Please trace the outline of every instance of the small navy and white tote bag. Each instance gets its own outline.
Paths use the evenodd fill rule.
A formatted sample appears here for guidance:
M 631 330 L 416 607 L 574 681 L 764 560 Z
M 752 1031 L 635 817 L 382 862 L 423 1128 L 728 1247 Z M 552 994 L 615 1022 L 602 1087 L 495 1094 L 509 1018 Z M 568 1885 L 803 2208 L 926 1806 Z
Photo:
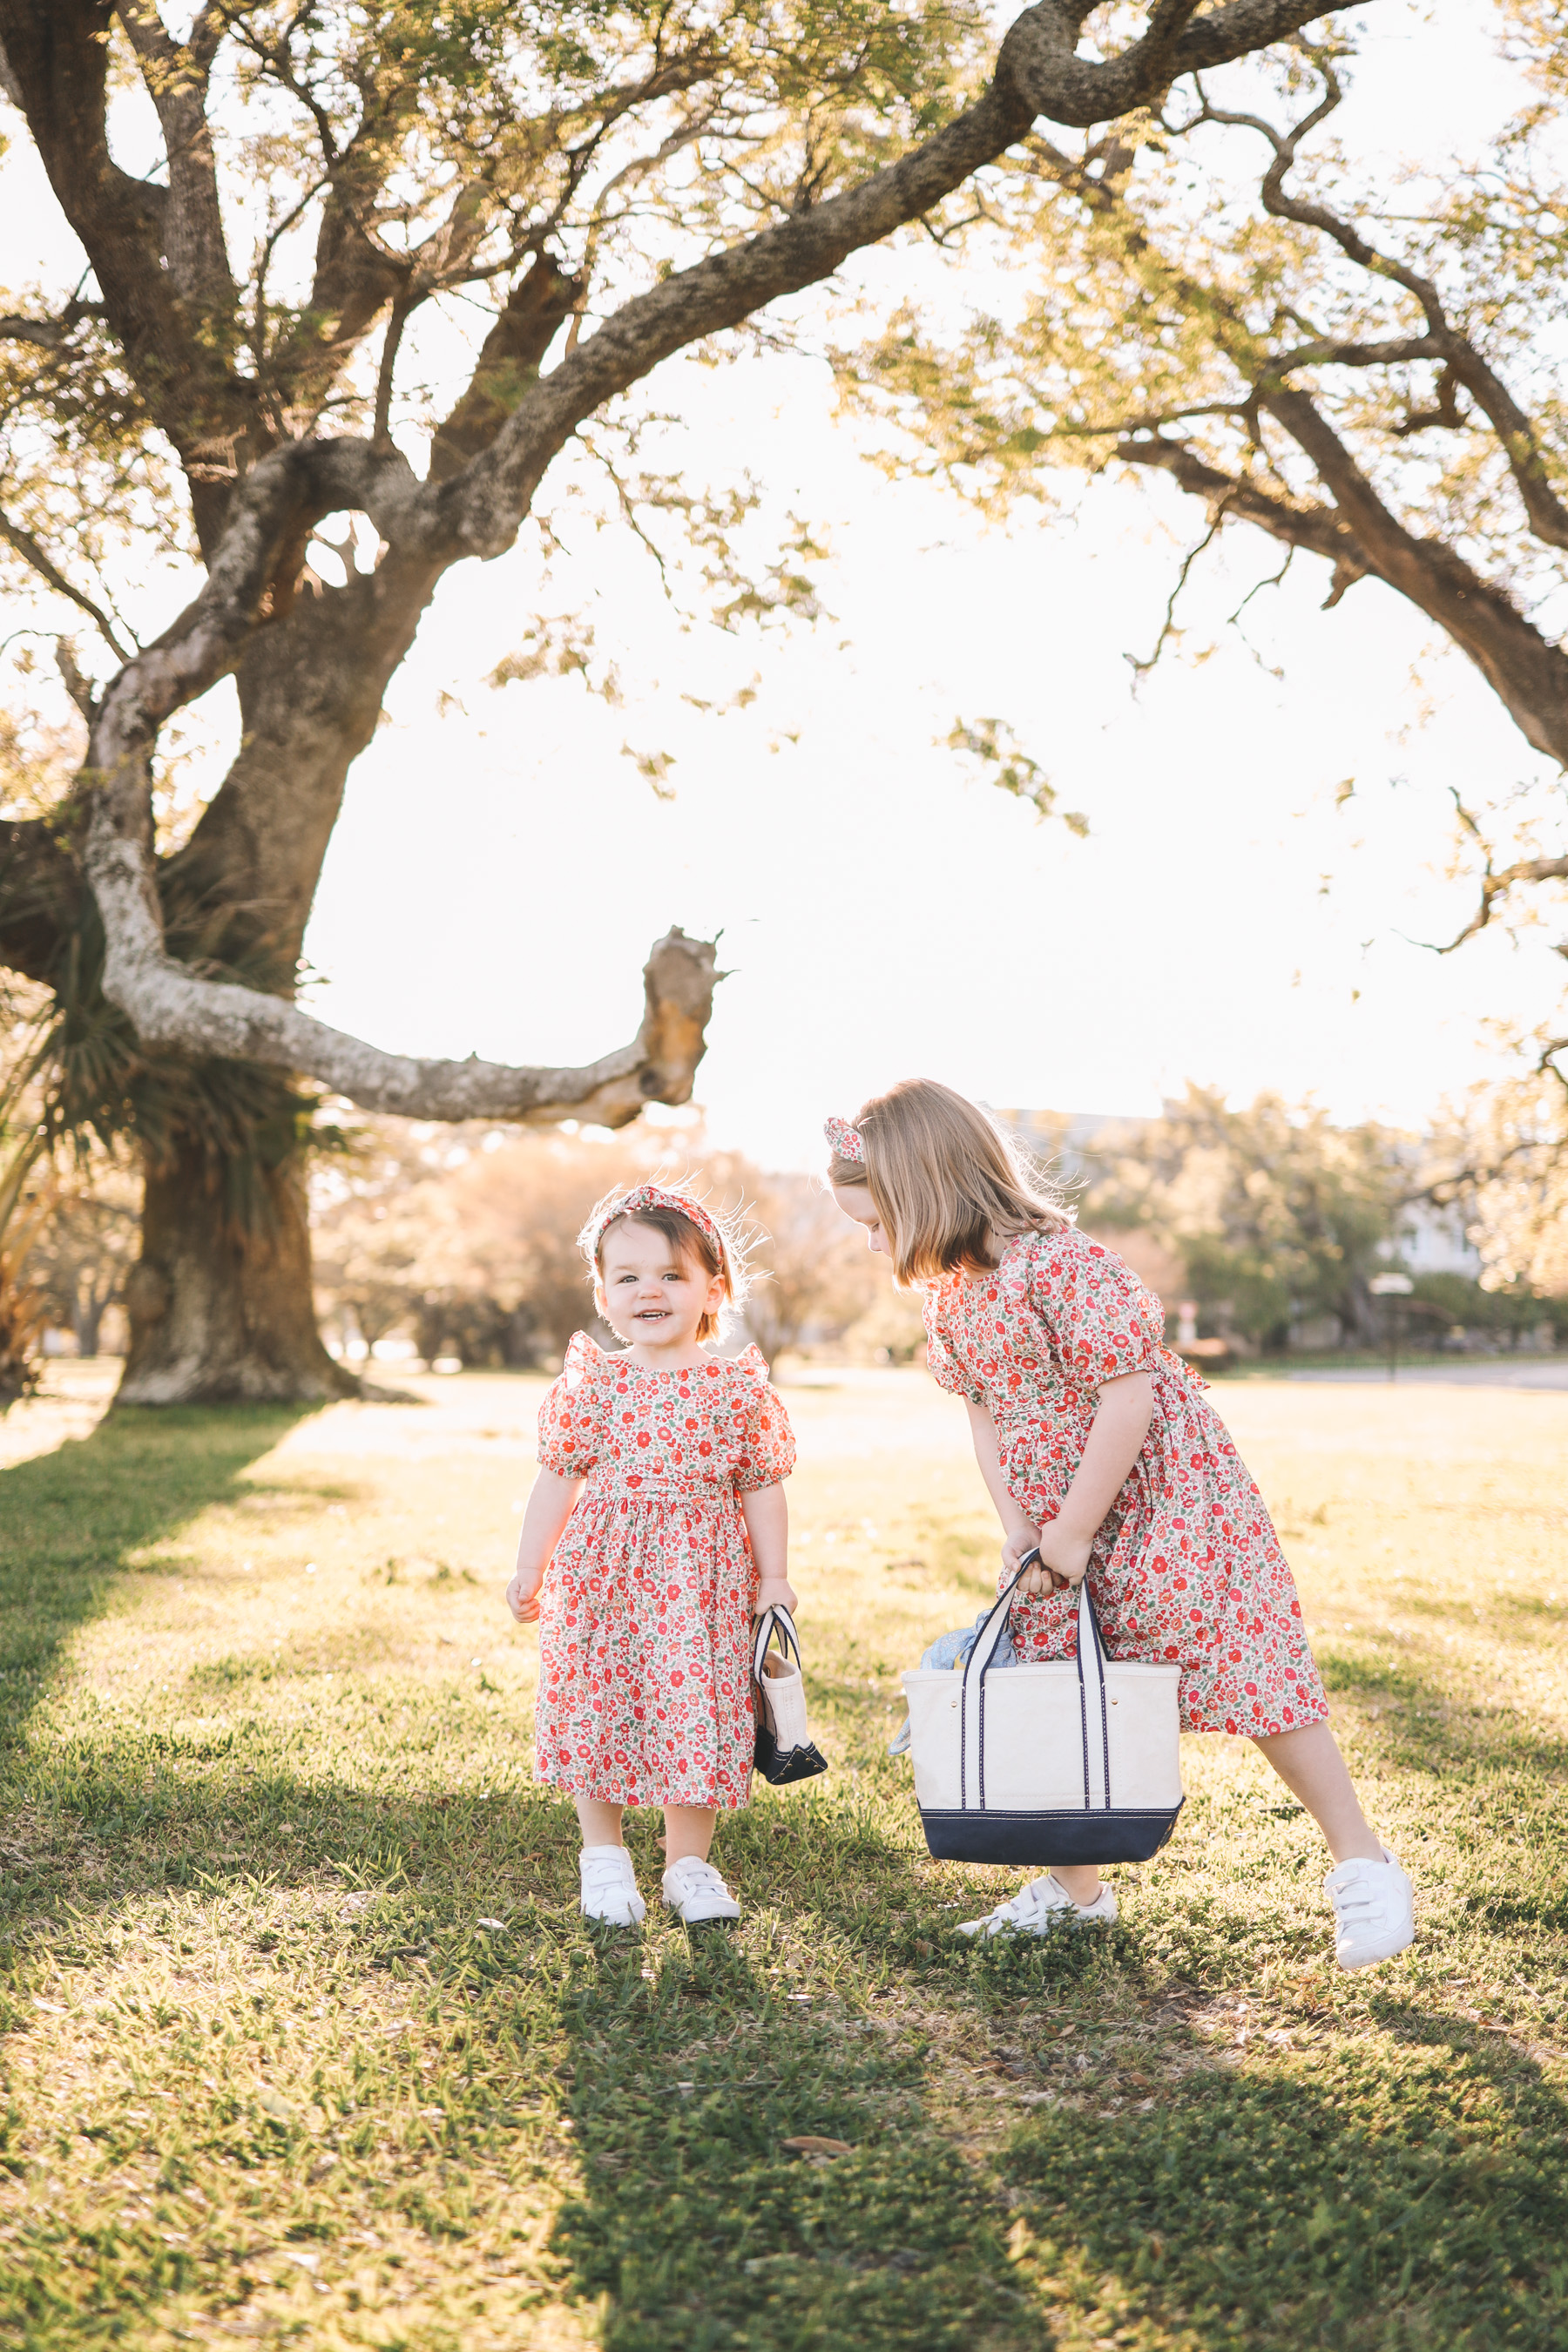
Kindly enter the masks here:
M 1107 1658 L 1086 1577 L 1079 1587 L 1076 1659 L 992 1668 L 991 1659 L 1012 1607 L 1016 1576 L 980 1631 L 962 1672 L 913 1669 L 901 1677 L 910 1712 L 915 1790 L 930 1853 L 937 1860 L 1044 1866 L 1145 1861 L 1169 1839 L 1182 1804 L 1177 1666 Z
M 755 1728 L 754 1769 L 774 1786 L 785 1786 L 828 1771 L 827 1762 L 810 1738 L 798 1639 L 790 1612 L 781 1605 L 769 1608 L 754 1620 L 752 1634 L 752 1691 Z

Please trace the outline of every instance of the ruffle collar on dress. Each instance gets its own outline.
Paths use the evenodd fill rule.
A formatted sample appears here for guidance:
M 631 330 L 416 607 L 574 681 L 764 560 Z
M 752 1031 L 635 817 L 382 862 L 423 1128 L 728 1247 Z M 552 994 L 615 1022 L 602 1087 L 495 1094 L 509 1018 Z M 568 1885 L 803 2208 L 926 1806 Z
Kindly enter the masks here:
M 658 1377 L 669 1376 L 651 1368 L 628 1364 L 624 1355 L 605 1350 L 588 1332 L 580 1330 L 570 1339 L 563 1360 L 563 1376 L 573 1390 L 625 1364 L 630 1370 Z M 689 1371 L 732 1370 L 755 1385 L 766 1386 L 769 1377 L 768 1363 L 753 1341 L 734 1358 L 710 1358 L 702 1366 L 679 1368 Z

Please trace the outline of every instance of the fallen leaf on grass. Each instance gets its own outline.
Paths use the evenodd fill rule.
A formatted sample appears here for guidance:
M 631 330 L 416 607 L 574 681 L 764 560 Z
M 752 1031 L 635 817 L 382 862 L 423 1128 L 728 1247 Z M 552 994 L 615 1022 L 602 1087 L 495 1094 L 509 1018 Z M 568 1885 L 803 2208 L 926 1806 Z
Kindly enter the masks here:
M 809 2156 L 834 2158 L 854 2153 L 853 2145 L 838 2139 L 812 2135 L 805 2135 L 784 2138 L 781 2144 L 786 2150 Z

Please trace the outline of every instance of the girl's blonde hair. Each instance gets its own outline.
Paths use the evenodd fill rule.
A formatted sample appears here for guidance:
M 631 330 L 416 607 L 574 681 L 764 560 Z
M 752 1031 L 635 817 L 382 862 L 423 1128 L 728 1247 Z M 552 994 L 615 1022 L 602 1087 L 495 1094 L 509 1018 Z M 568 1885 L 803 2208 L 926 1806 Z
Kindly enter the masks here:
M 1029 1231 L 1056 1232 L 1071 1222 L 1061 1201 L 994 1120 L 958 1093 L 934 1081 L 910 1080 L 867 1102 L 853 1123 L 863 1147 L 862 1161 L 834 1154 L 827 1175 L 835 1187 L 866 1186 L 890 1245 L 895 1280 L 903 1285 L 931 1281 L 955 1270 L 985 1273 L 994 1265 L 990 1237 Z

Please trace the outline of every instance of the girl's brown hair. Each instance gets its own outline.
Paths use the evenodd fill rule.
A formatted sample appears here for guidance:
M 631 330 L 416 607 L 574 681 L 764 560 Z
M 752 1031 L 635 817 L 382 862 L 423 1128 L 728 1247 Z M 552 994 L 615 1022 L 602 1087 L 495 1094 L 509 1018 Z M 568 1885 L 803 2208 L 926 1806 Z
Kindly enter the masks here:
M 1070 1222 L 1060 1200 L 1025 1160 L 1008 1136 L 987 1114 L 949 1087 L 933 1081 L 908 1080 L 865 1104 L 854 1121 L 865 1156 L 860 1162 L 834 1154 L 827 1175 L 835 1187 L 866 1186 L 890 1245 L 895 1280 L 903 1286 L 933 1280 L 954 1270 L 984 1273 L 993 1267 L 992 1238 L 1027 1231 L 1056 1232 Z
M 611 1215 L 599 1234 L 591 1256 L 595 1274 L 602 1284 L 604 1244 L 609 1234 L 622 1223 L 640 1225 L 662 1235 L 678 1259 L 696 1262 L 709 1281 L 720 1280 L 725 1307 L 737 1304 L 736 1280 L 728 1248 L 716 1248 L 712 1240 L 697 1223 L 677 1211 L 646 1206 L 621 1215 Z M 724 1310 L 704 1310 L 695 1335 L 700 1345 L 720 1335 Z

